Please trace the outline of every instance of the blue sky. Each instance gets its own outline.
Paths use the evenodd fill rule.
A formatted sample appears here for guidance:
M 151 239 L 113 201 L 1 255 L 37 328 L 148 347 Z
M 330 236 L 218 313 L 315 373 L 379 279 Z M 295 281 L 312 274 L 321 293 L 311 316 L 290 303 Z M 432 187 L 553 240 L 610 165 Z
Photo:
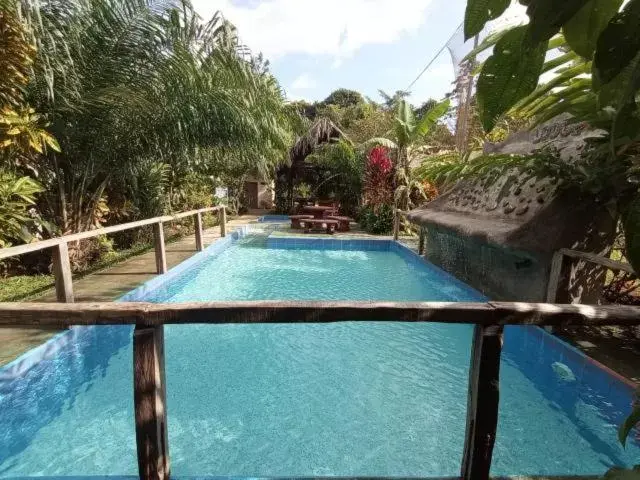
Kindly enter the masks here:
M 377 100 L 379 88 L 389 92 L 406 88 L 462 22 L 466 0 L 192 0 L 197 11 L 207 19 L 218 9 L 238 27 L 241 40 L 256 52 L 262 51 L 271 62 L 271 69 L 291 99 L 322 100 L 333 90 L 341 87 L 355 89 Z M 445 50 L 412 89 L 412 103 L 419 104 L 430 97 L 438 99 L 451 90 L 454 73 L 449 53 Z

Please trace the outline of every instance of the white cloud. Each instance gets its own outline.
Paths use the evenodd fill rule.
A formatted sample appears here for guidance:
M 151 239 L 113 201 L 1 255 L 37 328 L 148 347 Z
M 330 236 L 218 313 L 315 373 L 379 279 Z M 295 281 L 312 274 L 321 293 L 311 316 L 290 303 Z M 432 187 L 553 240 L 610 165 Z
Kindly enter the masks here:
M 312 79 L 309 74 L 303 73 L 296 78 L 292 83 L 290 88 L 297 90 L 305 90 L 315 88 L 316 84 L 315 80 Z
M 316 55 L 330 55 L 336 58 L 347 58 L 364 45 L 392 43 L 402 34 L 415 32 L 426 19 L 426 10 L 431 0 L 335 0 L 265 0 L 241 6 L 232 0 L 192 0 L 195 8 L 205 19 L 210 18 L 217 9 L 238 28 L 242 41 L 255 51 L 262 51 L 268 59 L 274 59 L 289 54 L 298 53 Z

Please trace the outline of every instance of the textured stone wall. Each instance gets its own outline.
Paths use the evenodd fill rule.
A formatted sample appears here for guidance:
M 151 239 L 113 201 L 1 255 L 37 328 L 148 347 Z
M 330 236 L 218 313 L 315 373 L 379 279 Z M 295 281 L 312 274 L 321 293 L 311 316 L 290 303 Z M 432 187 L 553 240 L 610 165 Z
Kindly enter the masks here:
M 425 255 L 427 259 L 478 290 L 491 299 L 505 301 L 526 301 L 541 302 L 545 300 L 550 263 L 548 258 L 489 244 L 436 225 L 429 225 L 426 229 Z

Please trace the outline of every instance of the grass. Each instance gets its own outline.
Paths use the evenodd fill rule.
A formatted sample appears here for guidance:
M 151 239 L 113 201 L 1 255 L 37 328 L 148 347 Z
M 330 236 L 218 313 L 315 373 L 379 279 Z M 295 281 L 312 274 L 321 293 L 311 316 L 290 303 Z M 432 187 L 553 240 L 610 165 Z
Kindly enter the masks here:
M 18 275 L 4 278 L 0 278 L 0 302 L 28 301 L 44 295 L 55 288 L 54 276 L 50 274 L 40 274 L 38 275 Z M 153 249 L 153 243 L 139 243 L 127 249 L 111 252 L 87 268 L 73 274 L 73 279 L 75 280 L 104 269 Z M 169 235 L 165 240 L 166 245 L 175 242 L 193 233 L 193 228 L 186 228 L 177 234 Z M 204 217 L 203 222 L 204 229 L 217 225 L 217 221 Z
M 53 275 L 21 275 L 0 279 L 0 302 L 9 302 L 29 299 L 43 294 L 54 287 L 54 280 Z

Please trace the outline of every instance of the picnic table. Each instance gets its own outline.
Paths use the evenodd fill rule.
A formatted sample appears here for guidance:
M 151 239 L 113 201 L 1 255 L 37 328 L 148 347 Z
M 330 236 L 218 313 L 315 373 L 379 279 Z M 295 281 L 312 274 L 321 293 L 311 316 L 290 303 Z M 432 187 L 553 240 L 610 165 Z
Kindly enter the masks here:
M 331 220 L 334 220 L 338 222 L 338 226 L 337 230 L 343 232 L 350 231 L 350 222 L 354 221 L 352 218 L 344 216 L 328 216 L 327 218 Z
M 325 212 L 329 211 L 334 209 L 334 207 L 328 206 L 305 206 L 302 208 L 303 212 L 308 213 L 313 215 L 315 219 L 323 219 L 325 215 Z
M 304 232 L 309 233 L 313 230 L 324 230 L 328 234 L 333 234 L 336 230 L 338 226 L 339 222 L 335 220 L 323 219 L 308 219 L 306 220 L 302 220 L 301 223 L 304 224 Z

